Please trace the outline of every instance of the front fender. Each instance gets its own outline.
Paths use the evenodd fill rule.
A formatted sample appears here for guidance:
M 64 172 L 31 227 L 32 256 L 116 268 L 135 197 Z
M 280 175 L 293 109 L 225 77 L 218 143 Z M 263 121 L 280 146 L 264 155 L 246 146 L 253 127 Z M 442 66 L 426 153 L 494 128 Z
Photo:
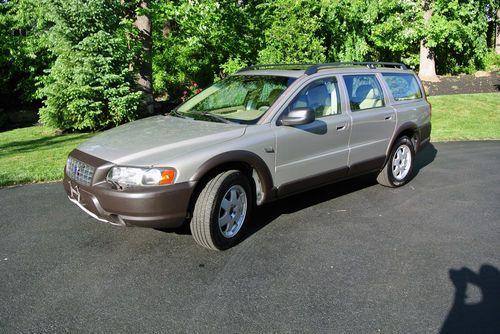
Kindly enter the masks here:
M 226 164 L 235 163 L 244 163 L 249 165 L 256 171 L 261 183 L 263 195 L 263 198 L 258 202 L 262 203 L 272 198 L 273 190 L 273 179 L 268 167 L 264 160 L 254 153 L 249 151 L 238 150 L 222 153 L 211 158 L 202 164 L 191 178 L 190 181 L 198 181 L 200 180 L 211 171 Z

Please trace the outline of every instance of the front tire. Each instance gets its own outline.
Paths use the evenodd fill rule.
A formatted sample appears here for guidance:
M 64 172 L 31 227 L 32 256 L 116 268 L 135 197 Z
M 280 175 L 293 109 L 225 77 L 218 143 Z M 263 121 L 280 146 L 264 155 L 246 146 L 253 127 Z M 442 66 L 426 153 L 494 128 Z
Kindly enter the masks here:
M 389 187 L 399 187 L 407 183 L 412 178 L 415 158 L 415 151 L 411 139 L 405 135 L 396 140 L 391 151 L 391 153 L 384 167 L 377 177 L 377 180 L 379 184 Z
M 225 250 L 235 245 L 240 241 L 250 216 L 253 201 L 250 183 L 247 177 L 241 172 L 237 170 L 230 170 L 218 174 L 209 181 L 201 191 L 194 206 L 193 215 L 191 220 L 190 227 L 193 237 L 198 244 L 206 248 L 214 250 Z

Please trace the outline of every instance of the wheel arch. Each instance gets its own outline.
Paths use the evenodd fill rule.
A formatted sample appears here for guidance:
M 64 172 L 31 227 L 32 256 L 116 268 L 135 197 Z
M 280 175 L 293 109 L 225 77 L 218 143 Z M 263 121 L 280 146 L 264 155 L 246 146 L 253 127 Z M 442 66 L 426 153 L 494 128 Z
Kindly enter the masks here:
M 197 188 L 203 187 L 204 182 L 215 174 L 225 170 L 235 169 L 240 170 L 245 173 L 251 182 L 253 187 L 256 205 L 260 205 L 272 197 L 273 189 L 273 182 L 271 174 L 267 165 L 257 154 L 249 151 L 239 150 L 222 153 L 215 156 L 206 161 L 197 169 L 195 173 L 189 180 L 197 182 Z M 194 194 L 196 194 L 196 188 Z
M 394 144 L 400 137 L 404 136 L 408 136 L 412 142 L 415 151 L 417 152 L 420 139 L 419 129 L 416 123 L 412 122 L 406 122 L 401 125 L 397 130 L 394 135 L 391 142 L 387 149 L 386 154 L 387 158 L 389 156 Z

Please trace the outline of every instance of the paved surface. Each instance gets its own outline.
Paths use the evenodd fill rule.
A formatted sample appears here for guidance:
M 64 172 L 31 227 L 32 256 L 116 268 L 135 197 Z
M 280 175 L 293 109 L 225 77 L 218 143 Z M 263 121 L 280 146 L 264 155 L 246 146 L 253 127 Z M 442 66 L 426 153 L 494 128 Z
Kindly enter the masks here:
M 257 213 L 252 234 L 237 247 L 225 252 L 211 252 L 196 246 L 190 235 L 135 228 L 119 228 L 103 224 L 89 218 L 66 199 L 60 183 L 0 189 L 0 333 L 57 332 L 188 332 L 211 333 L 261 332 L 364 333 L 437 333 L 443 327 L 457 334 L 471 327 L 474 332 L 488 333 L 487 325 L 493 331 L 500 329 L 500 273 L 500 142 L 436 144 L 428 147 L 418 159 L 420 169 L 414 180 L 404 188 L 390 189 L 374 184 L 370 177 L 323 188 L 268 205 Z

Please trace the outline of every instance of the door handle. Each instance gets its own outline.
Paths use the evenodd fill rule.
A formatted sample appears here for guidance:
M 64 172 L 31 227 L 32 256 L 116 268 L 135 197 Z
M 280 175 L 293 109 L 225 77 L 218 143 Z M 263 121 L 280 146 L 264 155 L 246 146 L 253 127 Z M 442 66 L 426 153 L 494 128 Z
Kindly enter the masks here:
M 390 116 L 386 116 L 385 119 L 386 120 L 390 120 L 394 117 L 391 115 Z
M 341 131 L 345 129 L 346 129 L 346 123 L 341 124 L 337 125 L 337 128 L 336 126 L 337 131 Z

